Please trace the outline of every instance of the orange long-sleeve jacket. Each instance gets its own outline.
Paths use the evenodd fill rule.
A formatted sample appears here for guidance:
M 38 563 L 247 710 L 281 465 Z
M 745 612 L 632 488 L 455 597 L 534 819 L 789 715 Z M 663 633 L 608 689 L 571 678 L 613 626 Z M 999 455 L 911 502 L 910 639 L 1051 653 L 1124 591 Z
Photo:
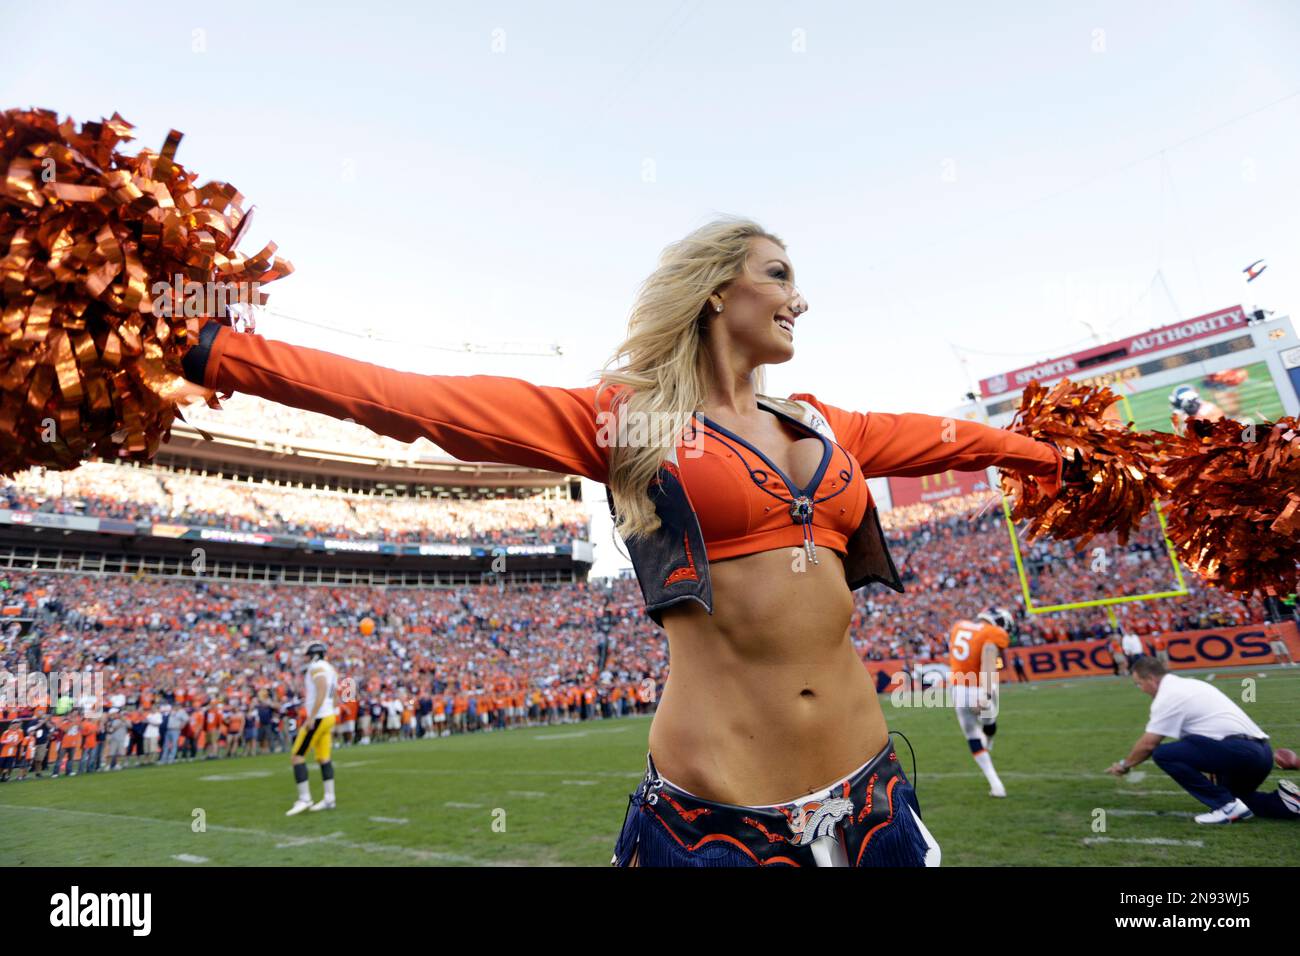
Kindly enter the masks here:
M 762 397 L 758 404 L 822 443 L 821 461 L 805 488 L 779 471 L 758 449 L 700 415 L 699 430 L 713 436 L 688 455 L 672 449 L 650 494 L 662 523 L 658 532 L 626 542 L 651 616 L 660 625 L 662 608 L 691 599 L 713 612 L 707 560 L 791 545 L 823 543 L 844 554 L 846 579 L 851 589 L 876 581 L 902 592 L 865 479 L 874 476 L 935 474 L 949 469 L 976 470 L 995 465 L 1037 476 L 1049 495 L 1060 488 L 1062 459 L 1051 445 L 983 424 L 928 415 L 846 411 L 799 392 L 782 409 Z M 606 484 L 609 452 L 602 444 L 613 388 L 596 403 L 596 387 L 562 388 L 494 375 L 429 375 L 399 371 L 332 353 L 276 341 L 210 322 L 184 360 L 186 378 L 221 392 L 242 391 L 292 406 L 356 422 L 375 432 L 408 442 L 424 437 L 461 460 L 505 463 L 581 475 Z M 703 529 L 697 509 L 706 509 Z

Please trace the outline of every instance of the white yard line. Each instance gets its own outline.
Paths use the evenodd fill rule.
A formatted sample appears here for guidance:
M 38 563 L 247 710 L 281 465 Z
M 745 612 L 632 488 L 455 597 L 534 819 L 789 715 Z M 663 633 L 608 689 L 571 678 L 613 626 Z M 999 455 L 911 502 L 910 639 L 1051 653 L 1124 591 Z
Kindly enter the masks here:
M 209 862 L 208 858 L 189 854 L 174 854 L 171 858 L 178 861 L 187 863 L 200 864 Z
M 1059 736 L 1078 737 L 1080 732 L 1078 728 L 1058 727 L 1044 727 L 1020 728 L 1011 723 L 1013 729 L 1003 730 L 997 739 L 1008 741 L 1008 746 L 1014 746 L 1014 737 Z M 1105 732 L 1127 733 L 1131 732 L 1135 735 L 1142 729 L 1140 723 L 1134 724 L 1089 724 L 1088 731 L 1092 733 Z M 1265 731 L 1300 727 L 1298 723 L 1286 723 L 1270 722 Z M 896 713 L 910 708 L 895 708 Z M 1009 726 L 1000 722 L 998 726 Z
M 372 822 L 403 825 L 410 823 L 408 818 L 397 818 L 378 816 L 372 816 L 368 818 Z
M 998 770 L 999 776 L 1003 778 L 1020 779 L 1065 780 L 1101 780 L 1108 776 L 1103 769 L 1093 772 L 1064 771 L 1027 772 Z M 980 770 L 971 771 L 921 771 L 917 774 L 920 779 L 985 778 Z
M 347 835 L 342 831 L 337 831 L 330 834 L 318 836 L 309 836 L 291 837 L 276 844 L 276 849 L 281 849 L 290 848 L 317 843 L 331 841 Z
M 475 774 L 499 777 L 506 775 L 511 777 L 528 776 L 561 777 L 571 774 L 573 770 L 532 770 L 514 769 L 503 771 L 498 769 L 468 768 L 455 769 L 447 768 L 381 768 L 368 773 L 381 773 L 427 775 L 445 775 L 458 776 Z M 644 768 L 639 771 L 605 771 L 583 770 L 588 776 L 604 778 L 623 779 L 638 779 L 645 776 Z
M 366 853 L 392 857 L 405 857 L 422 862 L 439 863 L 455 863 L 494 866 L 519 865 L 506 862 L 489 861 L 466 855 L 378 843 L 333 839 L 331 834 L 330 845 Z M 190 827 L 191 820 L 172 820 L 130 815 L 7 804 L 0 804 L 0 809 L 85 817 L 96 819 Z M 295 835 L 255 829 L 208 824 L 207 829 L 212 831 L 251 836 L 280 843 L 286 839 L 293 840 Z M 315 838 L 316 843 L 327 838 Z M 285 842 L 285 846 L 299 845 Z
M 1085 845 L 1102 844 L 1130 844 L 1176 846 L 1187 846 L 1199 848 L 1204 846 L 1203 841 L 1197 840 L 1184 840 L 1154 837 L 1146 838 L 1088 837 L 1081 840 Z
M 627 727 L 616 727 L 612 728 L 595 728 L 573 731 L 532 735 L 534 740 L 552 740 L 580 738 L 595 734 L 607 734 L 620 733 L 626 731 Z

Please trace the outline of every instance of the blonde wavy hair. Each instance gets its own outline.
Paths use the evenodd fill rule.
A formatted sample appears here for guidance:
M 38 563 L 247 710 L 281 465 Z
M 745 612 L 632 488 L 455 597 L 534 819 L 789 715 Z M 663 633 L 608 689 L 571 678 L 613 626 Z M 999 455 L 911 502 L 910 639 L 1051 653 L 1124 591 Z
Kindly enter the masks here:
M 656 269 L 640 286 L 630 314 L 626 338 L 605 364 L 597 394 L 598 407 L 603 393 L 614 386 L 623 386 L 610 405 L 611 414 L 623 422 L 664 422 L 681 423 L 667 441 L 611 442 L 608 484 L 615 503 L 615 528 L 625 539 L 655 532 L 661 524 L 648 491 L 677 437 L 706 397 L 714 365 L 705 336 L 711 316 L 708 297 L 742 274 L 754 240 L 764 237 L 785 249 L 783 241 L 750 219 L 726 216 L 706 224 L 663 249 Z M 756 367 L 752 379 L 757 395 L 765 388 L 765 366 Z M 774 399 L 787 407 L 792 403 Z

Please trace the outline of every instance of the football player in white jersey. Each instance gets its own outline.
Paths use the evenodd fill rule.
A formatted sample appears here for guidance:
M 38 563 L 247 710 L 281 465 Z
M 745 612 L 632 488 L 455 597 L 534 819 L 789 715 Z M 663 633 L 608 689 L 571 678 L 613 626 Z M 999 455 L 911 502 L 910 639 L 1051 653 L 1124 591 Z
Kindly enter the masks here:
M 305 684 L 305 701 L 306 719 L 298 729 L 292 752 L 292 766 L 298 792 L 297 800 L 285 815 L 292 816 L 307 810 L 318 811 L 335 808 L 334 772 L 331 757 L 332 732 L 336 719 L 337 670 L 325 659 L 327 647 L 319 642 L 312 642 L 304 651 L 308 661 Z M 314 752 L 324 783 L 324 798 L 313 805 L 311 797 L 306 756 L 310 749 Z

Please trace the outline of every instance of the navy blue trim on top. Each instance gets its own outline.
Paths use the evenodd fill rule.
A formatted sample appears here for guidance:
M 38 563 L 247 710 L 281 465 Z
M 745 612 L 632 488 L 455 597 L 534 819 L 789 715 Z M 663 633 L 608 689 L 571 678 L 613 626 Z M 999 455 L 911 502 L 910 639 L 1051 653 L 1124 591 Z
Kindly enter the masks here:
M 834 453 L 833 448 L 835 444 L 817 430 L 794 418 L 776 410 L 759 406 L 760 410 L 768 412 L 810 433 L 824 444 L 822 459 L 807 487 L 801 489 L 773 462 L 760 450 L 738 435 L 699 412 L 695 414 L 710 427 L 745 446 L 776 472 L 790 492 L 796 497 L 807 497 L 816 504 L 841 494 L 847 487 L 853 476 L 840 473 L 845 482 L 844 487 L 820 499 L 815 498 L 815 491 L 820 486 Z M 765 491 L 783 501 L 764 486 L 764 482 L 755 479 L 755 483 Z M 853 462 L 852 456 L 846 453 L 849 461 Z M 750 469 L 752 479 L 755 470 Z

